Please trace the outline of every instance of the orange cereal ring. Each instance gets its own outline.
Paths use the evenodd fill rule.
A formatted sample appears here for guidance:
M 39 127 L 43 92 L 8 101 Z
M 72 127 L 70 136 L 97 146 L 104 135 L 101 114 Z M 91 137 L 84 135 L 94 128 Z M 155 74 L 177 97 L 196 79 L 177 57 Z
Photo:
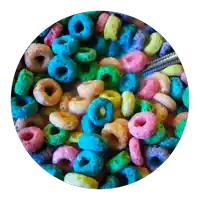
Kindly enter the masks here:
M 174 117 L 173 124 L 172 122 L 173 127 L 175 127 L 184 119 L 188 117 L 188 112 L 183 112 L 178 114 Z
M 153 103 L 153 112 L 155 113 L 157 121 L 157 123 L 163 123 L 166 119 L 168 115 L 168 111 L 166 107 L 160 103 L 155 102 L 157 103 Z
M 100 59 L 99 66 L 103 66 L 110 65 L 114 66 L 121 72 L 123 72 L 123 70 L 121 62 L 117 59 L 113 57 L 105 57 L 107 58 L 103 58 L 101 61 Z
M 72 94 L 69 92 L 65 92 L 64 94 L 63 92 L 63 96 L 61 98 L 59 105 L 60 110 L 66 112 L 68 111 L 68 104 L 69 102 L 72 98 Z

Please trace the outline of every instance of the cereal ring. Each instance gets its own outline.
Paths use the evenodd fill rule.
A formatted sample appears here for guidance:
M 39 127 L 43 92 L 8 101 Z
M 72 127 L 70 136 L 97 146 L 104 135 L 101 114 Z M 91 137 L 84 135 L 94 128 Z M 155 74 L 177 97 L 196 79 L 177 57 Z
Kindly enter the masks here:
M 123 185 L 124 184 L 125 185 L 133 183 L 139 180 L 141 176 L 138 170 L 136 170 L 138 169 L 134 167 L 130 165 L 131 166 L 128 166 L 124 168 L 120 171 L 120 175 L 121 177 L 124 181 Z
M 103 128 L 101 133 L 103 138 L 107 141 L 109 146 L 114 149 L 121 150 L 125 148 L 128 144 L 128 129 L 122 125 L 118 122 L 111 122 L 113 123 L 108 123 L 104 125 L 104 128 Z
M 69 132 L 67 131 L 56 127 L 52 124 L 49 124 L 44 128 L 43 133 L 44 131 L 44 136 L 46 140 L 46 142 L 53 146 L 58 146 L 62 144 L 66 141 L 69 136 Z
M 119 38 L 118 42 L 121 48 L 126 52 L 129 50 L 132 44 L 132 40 L 133 34 L 131 31 L 126 31 L 128 32 L 121 33 Z
M 51 45 L 55 39 L 59 37 L 60 36 L 63 29 L 63 25 L 59 23 L 55 23 L 57 24 L 54 24 L 50 30 L 47 35 L 44 39 L 44 44 L 49 45 L 47 46 L 51 46 Z
M 67 56 L 72 54 L 76 52 L 79 48 L 79 41 L 75 38 L 73 36 L 67 35 L 63 35 L 65 36 L 62 36 L 54 40 L 52 44 L 52 49 L 55 54 L 64 55 L 62 56 Z
M 97 74 L 97 72 L 99 68 L 99 67 L 96 62 L 93 62 L 89 63 L 83 63 L 79 64 L 79 77 L 81 82 L 84 82 L 95 79 Z
M 154 100 L 162 104 L 167 107 L 171 112 L 172 110 L 172 112 L 176 110 L 176 102 L 169 96 L 163 93 L 159 93 L 161 92 L 157 93 L 153 96 L 153 98 Z
M 143 167 L 137 167 L 138 170 L 142 178 L 143 178 L 150 174 L 149 170 L 147 168 Z
M 155 113 L 156 117 L 157 123 L 162 123 L 166 120 L 168 115 L 168 111 L 166 107 L 160 103 L 155 102 L 154 104 L 153 102 L 153 112 Z
M 121 111 L 121 108 L 119 109 L 118 109 L 114 111 L 114 115 L 113 118 L 116 119 L 124 116 L 122 115 Z
M 118 123 L 121 125 L 125 128 L 127 129 L 127 133 L 128 131 L 128 120 L 127 120 L 123 118 L 119 118 L 117 119 L 113 122 Z
M 109 14 L 112 14 L 123 20 L 127 22 L 130 22 L 130 16 L 128 16 L 128 15 L 116 12 L 109 12 Z
M 104 139 L 104 138 L 97 134 L 83 134 L 83 135 L 79 137 L 78 144 L 81 149 L 92 151 L 99 152 L 103 152 L 107 150 L 108 148 L 107 142 Z
M 51 164 L 44 164 L 46 165 L 42 165 L 41 167 L 50 174 L 55 177 L 61 180 L 65 179 L 64 178 L 64 177 L 61 170 L 59 169 L 55 166 Z
M 179 140 L 181 138 L 186 125 L 187 119 L 188 118 L 185 118 L 178 124 L 177 125 L 175 128 L 175 135 Z
M 71 99 L 72 99 L 72 94 L 70 92 L 67 92 L 63 93 L 63 94 L 60 101 L 59 106 L 60 110 L 66 112 L 68 111 L 68 104 Z
M 118 178 L 117 177 L 113 175 L 109 175 L 109 177 L 108 175 L 104 183 L 100 188 L 101 189 L 108 189 L 115 188 L 120 186 L 120 182 Z
M 35 72 L 43 72 L 47 71 L 47 67 L 49 62 L 53 57 L 53 53 L 50 48 L 46 45 L 44 44 L 40 44 L 32 43 L 28 48 L 25 53 L 24 56 L 24 60 L 27 67 L 30 71 Z
M 38 111 L 38 104 L 35 100 L 35 99 L 29 96 L 16 96 L 11 98 L 11 106 L 12 114 L 13 118 L 28 118 L 30 117 Z
M 122 93 L 122 104 L 121 111 L 124 117 L 130 117 L 133 113 L 135 108 L 135 104 L 136 100 L 134 94 L 132 92 L 126 91 Z
M 96 50 L 97 56 L 105 56 L 107 51 L 107 47 L 108 45 L 105 39 L 101 36 L 93 36 L 91 39 L 92 42 L 91 43 L 93 44 L 93 48 Z
M 163 124 L 157 124 L 156 129 L 156 133 L 151 136 L 151 137 L 145 139 L 145 142 L 151 145 L 159 143 L 160 141 L 166 138 L 167 134 L 165 127 L 164 128 Z
M 78 39 L 82 40 L 86 40 L 92 35 L 92 31 L 93 23 L 91 19 L 87 15 L 80 13 L 81 14 L 77 14 L 71 17 L 68 23 L 68 28 L 70 35 L 71 35 Z
M 70 113 L 66 112 L 55 112 L 51 113 L 49 117 L 49 121 L 57 127 L 65 130 L 75 130 L 77 127 L 79 123 L 79 122 L 78 118 L 74 115 Z
M 145 139 L 151 136 L 155 133 L 156 129 L 156 117 L 154 113 L 150 112 L 140 112 L 142 113 L 138 113 L 133 116 L 128 123 L 129 132 L 136 138 L 139 139 Z
M 144 28 L 144 30 L 151 34 L 152 33 L 153 33 L 157 31 L 151 27 L 152 26 L 146 25 Z
M 107 41 L 109 39 L 113 40 L 117 40 L 119 31 L 121 26 L 121 20 L 117 17 L 113 15 L 110 15 L 109 18 L 108 18 L 104 28 L 104 37 Z
M 70 58 L 66 56 L 57 55 L 55 56 L 54 56 L 52 60 L 49 62 L 48 67 L 48 71 L 49 75 L 55 79 L 56 80 L 63 83 L 67 83 L 71 82 L 76 79 L 76 78 L 78 75 L 78 68 L 76 63 Z
M 103 169 L 104 161 L 102 155 L 98 153 L 91 151 L 85 151 L 87 150 L 80 152 L 76 158 L 75 159 L 73 167 L 74 171 L 74 172 L 93 177 L 98 175 L 102 170 Z
M 161 71 L 163 73 L 167 75 L 168 76 L 180 76 L 183 71 L 184 73 L 184 70 L 182 66 L 183 65 L 177 64 L 173 65 L 167 67 Z
M 99 133 L 102 131 L 92 123 L 89 118 L 87 113 L 82 117 L 81 122 L 81 126 L 84 133 L 84 134 L 88 134 Z
M 21 129 L 18 133 L 18 135 L 23 145 L 28 152 L 31 153 L 36 151 L 41 148 L 44 142 L 44 135 L 42 131 L 38 127 L 32 126 L 33 127 L 28 127 Z
M 188 84 L 185 72 L 182 72 L 180 77 L 182 82 L 186 84 L 187 86 Z
M 167 138 L 159 143 L 159 146 L 165 148 L 174 150 L 172 149 L 175 149 L 179 141 L 180 140 L 174 137 L 169 137 L 171 138 Z
M 74 97 L 70 100 L 68 104 L 69 112 L 70 112 L 77 115 L 82 115 L 86 113 L 88 109 L 88 107 L 90 104 L 92 100 L 92 99 L 93 98 L 89 97 L 85 99 L 79 96 L 76 96 Z
M 160 92 L 167 94 L 169 93 L 170 88 L 170 84 L 171 84 L 170 80 L 168 76 L 159 72 L 154 73 L 151 77 L 151 78 L 158 80 L 160 84 Z
M 56 149 L 53 154 L 52 163 L 56 165 L 56 167 L 64 171 L 68 171 L 72 169 L 73 168 L 73 164 L 75 159 L 78 154 L 78 151 L 74 148 L 70 146 L 68 146 L 64 145 L 66 146 L 62 146 Z
M 21 70 L 18 76 L 17 81 L 15 85 L 15 86 L 14 90 L 16 94 L 21 95 L 26 95 L 28 92 L 33 83 L 33 74 L 32 72 L 25 69 L 24 69 L 22 70 Z
M 109 17 L 109 14 L 105 12 L 103 13 L 99 16 L 95 26 L 96 33 L 97 32 L 101 34 L 103 34 L 104 30 L 104 28 Z
M 143 157 L 141 152 L 139 140 L 133 137 L 129 140 L 129 150 L 132 162 L 136 165 L 139 166 L 143 165 L 144 162 Z
M 153 110 L 153 106 L 151 102 L 147 100 L 144 100 L 136 99 L 135 110 L 134 108 L 134 113 L 143 112 L 152 112 Z
M 96 50 L 91 48 L 85 47 L 80 47 L 82 48 L 78 48 L 80 49 L 76 52 L 75 57 L 76 60 L 82 63 L 86 63 L 91 62 L 95 60 L 97 55 Z
M 55 106 L 46 106 L 42 107 L 40 111 L 40 115 L 46 119 L 46 118 L 49 119 L 49 116 L 52 112 L 56 112 L 60 111 L 58 105 L 53 105 Z
M 177 77 L 173 77 L 169 79 L 171 80 L 170 95 L 171 97 L 176 100 L 180 100 L 181 99 L 184 88 L 183 84 L 180 79 L 180 78 Z
M 107 57 L 114 57 L 119 58 L 121 56 L 121 52 L 122 50 L 118 42 L 116 41 L 112 41 L 109 46 L 108 49 L 107 53 Z
M 18 118 L 15 123 L 15 128 L 17 132 L 26 127 L 35 126 L 36 126 L 41 129 L 43 129 L 44 128 L 46 124 L 46 120 L 38 114 L 34 114 L 32 117 L 23 119 Z
M 97 189 L 98 187 L 98 182 L 94 179 L 81 174 L 73 173 L 70 173 L 66 174 L 64 178 L 64 182 L 68 183 L 68 184 L 84 188 L 87 188 L 92 189 L 90 188 Z
M 133 73 L 129 72 L 130 73 L 124 73 L 120 78 L 118 88 L 119 92 L 121 92 L 121 93 L 125 91 L 135 92 L 138 84 L 138 80 L 137 76 Z
M 79 138 L 82 134 L 83 136 L 83 132 L 73 132 L 69 134 L 69 137 L 67 141 L 69 144 L 76 143 L 78 143 Z
M 133 50 L 135 51 L 130 52 L 124 56 L 123 57 L 121 60 L 122 61 L 122 65 L 125 71 L 128 72 L 132 72 L 136 73 L 137 72 L 141 72 L 144 68 L 148 61 L 148 59 L 146 55 L 142 52 L 138 50 Z
M 81 84 L 77 87 L 77 91 L 80 97 L 85 98 L 91 97 L 95 97 L 100 96 L 98 95 L 104 91 L 104 82 L 101 80 L 90 80 L 92 81 L 88 81 Z
M 122 151 L 118 154 L 109 160 L 106 165 L 108 171 L 112 174 L 122 169 L 131 162 L 131 160 L 130 156 L 128 152 L 124 150 L 125 151 Z
M 50 27 L 46 28 L 42 33 L 41 32 L 39 36 L 43 38 L 46 37 L 46 36 L 50 30 L 52 28 Z
M 38 82 L 35 86 L 33 90 L 33 94 L 37 102 L 45 106 L 52 106 L 57 104 L 60 100 L 62 96 L 62 89 L 58 83 L 52 79 L 51 78 L 47 78 L 39 81 Z
M 113 105 L 110 101 L 104 98 L 96 98 L 96 99 L 92 101 L 88 108 L 88 115 L 91 121 L 94 125 L 99 127 L 104 126 L 104 124 L 109 122 L 112 121 L 113 117 L 114 110 Z M 101 110 L 104 113 L 100 113 Z
M 188 86 L 184 91 L 182 95 L 182 99 L 183 103 L 185 106 L 185 107 L 189 108 L 189 93 Z
M 160 49 L 159 56 L 161 57 L 166 55 L 168 55 L 166 54 L 170 52 L 172 48 L 170 44 L 166 41 L 164 42 L 163 43 Z
M 146 150 L 145 152 L 146 164 L 148 168 L 152 171 L 154 171 L 159 167 L 166 161 L 169 156 L 169 154 L 167 150 L 161 147 L 149 146 Z
M 100 97 L 105 98 L 111 101 L 114 107 L 114 109 L 116 109 L 120 108 L 121 104 L 122 97 L 121 96 L 119 93 L 113 90 L 105 90 L 100 96 Z
M 145 23 L 135 18 L 131 17 L 131 23 L 135 24 L 138 28 L 144 28 L 145 24 Z
M 104 59 L 100 60 L 99 65 L 100 67 L 103 66 L 111 65 L 117 68 L 119 72 L 122 72 L 122 68 L 121 64 L 119 60 L 113 57 L 105 57 L 107 58 L 102 58 Z
M 115 88 L 117 85 L 119 81 L 119 72 L 116 68 L 111 65 L 107 65 L 109 66 L 104 66 L 100 67 L 97 73 L 97 75 L 96 79 L 99 80 L 103 80 L 104 82 L 105 89 L 106 88 L 110 89 L 111 88 Z
M 138 97 L 144 99 L 151 100 L 156 93 L 159 92 L 160 87 L 159 82 L 155 79 L 150 78 L 143 80 L 143 82 L 142 82 L 138 93 L 137 94 Z
M 173 124 L 172 122 L 173 127 L 176 127 L 183 119 L 188 117 L 188 112 L 182 112 L 178 114 L 177 114 L 173 120 Z
M 153 33 L 152 33 L 148 39 L 148 41 L 146 47 L 145 46 L 144 51 L 148 56 L 152 56 L 158 52 L 161 47 L 163 43 L 163 38 L 159 33 L 155 32 Z

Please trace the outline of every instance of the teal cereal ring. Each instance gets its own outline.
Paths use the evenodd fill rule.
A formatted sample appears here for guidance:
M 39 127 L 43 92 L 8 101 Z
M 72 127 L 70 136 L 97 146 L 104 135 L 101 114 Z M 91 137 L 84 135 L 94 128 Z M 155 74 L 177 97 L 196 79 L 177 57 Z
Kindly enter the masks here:
M 16 82 L 14 90 L 16 94 L 20 95 L 21 96 L 26 95 L 31 87 L 33 83 L 34 77 L 32 72 L 26 69 L 22 69 L 24 70 L 21 70 L 18 76 L 17 82 Z
M 187 118 L 183 119 L 175 128 L 175 136 L 180 139 L 182 135 L 186 125 L 187 119 Z
M 66 130 L 56 127 L 52 124 L 49 124 L 44 128 L 43 133 L 44 131 L 44 136 L 48 144 L 52 145 L 53 146 L 57 146 L 65 143 L 65 142 L 69 136 L 69 132 Z
M 122 151 L 118 154 L 109 160 L 106 165 L 107 169 L 111 174 L 116 172 L 122 169 L 131 162 L 131 159 L 129 154 L 128 151 L 124 150 L 125 151 Z
M 105 81 L 104 82 L 105 88 L 108 89 L 116 88 L 118 84 L 120 76 L 119 77 L 119 73 L 118 69 L 111 65 L 108 65 L 100 67 L 97 73 L 97 75 L 96 79 L 99 80 Z
M 135 111 L 135 113 L 140 112 L 152 112 L 153 110 L 153 106 L 151 102 L 147 100 L 143 100 L 137 99 L 136 101 L 136 105 L 134 113 Z
M 107 41 L 109 39 L 113 40 L 117 40 L 118 39 L 118 35 L 121 27 L 121 20 L 117 17 L 114 15 L 110 15 L 106 23 L 104 30 L 104 37 Z
M 53 176 L 61 180 L 63 180 L 64 177 L 61 170 L 56 167 L 55 165 L 51 164 L 45 164 L 41 166 L 43 169 Z
M 79 66 L 79 77 L 81 81 L 81 82 L 85 82 L 90 80 L 94 80 L 96 78 L 97 72 L 99 68 L 98 64 L 96 62 L 93 62 L 89 63 L 83 63 L 85 64 L 81 63 Z
M 84 47 L 83 47 L 79 48 L 79 49 L 75 55 L 75 59 L 80 62 L 82 63 L 86 63 L 91 62 L 95 60 L 97 55 L 96 52 L 96 50 L 92 48 Z
M 164 148 L 171 149 L 173 149 L 171 150 L 175 149 L 179 141 L 179 139 L 174 137 L 170 137 L 168 138 L 167 138 L 163 140 L 159 143 L 159 146 Z
M 188 86 L 184 91 L 182 95 L 182 99 L 183 103 L 185 106 L 185 107 L 189 108 L 189 93 Z
M 120 186 L 120 182 L 118 178 L 117 177 L 113 175 L 109 175 L 109 177 L 108 175 L 104 183 L 100 188 L 101 189 L 106 189 L 115 188 Z
M 157 124 L 157 129 L 155 134 L 154 134 L 150 137 L 146 139 L 145 138 L 145 142 L 151 145 L 159 143 L 161 141 L 166 138 L 167 134 L 165 127 L 164 128 L 163 124 Z

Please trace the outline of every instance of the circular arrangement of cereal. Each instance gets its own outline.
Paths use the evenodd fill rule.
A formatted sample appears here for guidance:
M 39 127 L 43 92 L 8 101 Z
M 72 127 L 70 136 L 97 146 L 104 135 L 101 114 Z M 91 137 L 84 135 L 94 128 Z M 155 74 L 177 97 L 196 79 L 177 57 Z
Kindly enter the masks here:
M 116 188 L 133 183 L 145 177 L 162 165 L 174 150 L 182 136 L 187 121 L 189 105 L 189 95 L 187 79 L 181 63 L 170 65 L 164 69 L 145 77 L 141 77 L 141 71 L 145 69 L 148 62 L 174 51 L 170 45 L 156 30 L 135 18 L 120 13 L 103 11 L 92 11 L 78 14 L 62 19 L 46 29 L 32 42 L 25 52 L 18 65 L 13 83 L 11 98 L 11 110 L 17 133 L 23 145 L 35 162 L 53 176 L 67 183 L 80 187 L 98 189 Z

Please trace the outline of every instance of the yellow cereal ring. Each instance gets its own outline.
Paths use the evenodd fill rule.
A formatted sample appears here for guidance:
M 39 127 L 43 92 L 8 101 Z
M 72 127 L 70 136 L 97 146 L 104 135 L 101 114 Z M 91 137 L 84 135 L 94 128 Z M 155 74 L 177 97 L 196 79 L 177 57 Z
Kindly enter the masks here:
M 72 97 L 72 94 L 70 92 L 67 92 L 63 93 L 63 97 L 62 95 L 59 105 L 61 111 L 67 112 L 68 110 L 68 104 Z
M 163 105 L 159 103 L 155 102 L 154 104 L 153 102 L 153 112 L 155 113 L 157 121 L 157 123 L 162 123 L 166 120 L 168 115 L 168 111 L 166 107 Z
M 72 134 L 71 132 L 67 141 L 67 143 L 78 143 L 78 141 L 79 137 L 84 133 L 82 132 L 72 132 Z
M 120 108 L 121 104 L 121 99 L 122 101 L 121 95 L 117 92 L 113 90 L 107 90 L 105 91 L 99 96 L 105 98 L 109 100 L 113 103 L 114 108 L 116 109 Z
M 66 174 L 64 178 L 64 182 L 65 182 L 72 185 L 84 188 L 88 188 L 91 189 L 89 188 L 97 189 L 98 187 L 98 182 L 94 179 L 90 177 L 80 174 L 76 173 L 69 173 L 67 174 Z
M 183 66 L 179 64 L 174 64 L 176 65 L 172 65 L 167 67 L 161 71 L 163 73 L 167 75 L 168 76 L 180 76 L 182 72 L 184 72 Z
M 114 15 L 110 15 L 106 23 L 104 30 L 104 39 L 106 40 L 110 39 L 113 40 L 117 40 L 118 38 L 118 34 L 120 30 L 121 24 L 121 20 L 117 17 Z
M 53 106 L 47 106 L 49 107 L 46 106 L 42 107 L 40 111 L 41 116 L 45 117 L 49 117 L 49 116 L 52 112 L 56 112 L 60 111 L 59 106 L 57 105 Z
M 163 43 L 163 38 L 159 33 L 155 32 L 151 34 L 149 38 L 149 42 L 148 43 L 144 49 L 144 51 L 147 55 L 152 56 L 158 52 L 161 47 Z
M 122 104 L 121 111 L 124 117 L 129 117 L 133 114 L 135 106 L 135 102 L 136 102 L 135 96 L 132 92 L 126 91 L 122 93 Z
M 150 174 L 149 170 L 147 168 L 143 167 L 137 167 L 137 168 L 139 171 L 142 177 L 143 178 Z

